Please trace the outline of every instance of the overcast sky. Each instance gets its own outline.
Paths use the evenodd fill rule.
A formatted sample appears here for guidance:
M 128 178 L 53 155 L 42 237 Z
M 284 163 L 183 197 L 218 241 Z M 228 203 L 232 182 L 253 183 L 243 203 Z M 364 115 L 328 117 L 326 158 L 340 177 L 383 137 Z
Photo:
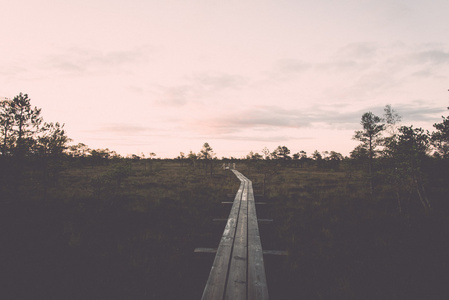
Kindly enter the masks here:
M 302 1 L 298 0 L 45 0 L 0 0 L 0 97 L 12 98 L 20 92 L 27 93 L 35 106 L 41 107 L 44 120 L 64 123 L 73 143 L 83 142 L 92 148 L 108 148 L 124 155 L 154 152 L 160 157 L 175 157 L 181 152 L 198 152 L 204 142 L 208 142 L 219 157 L 226 156 L 240 157 L 251 151 L 260 152 L 265 146 L 272 150 L 279 145 L 286 145 L 293 152 L 334 150 L 346 155 L 358 144 L 350 138 L 360 127 L 361 114 L 368 111 L 382 116 L 384 105 L 389 104 L 402 115 L 404 125 L 413 125 L 431 130 L 433 123 L 440 122 L 442 115 L 448 115 L 449 97 L 449 0 L 343 0 L 339 1 L 327 0 Z

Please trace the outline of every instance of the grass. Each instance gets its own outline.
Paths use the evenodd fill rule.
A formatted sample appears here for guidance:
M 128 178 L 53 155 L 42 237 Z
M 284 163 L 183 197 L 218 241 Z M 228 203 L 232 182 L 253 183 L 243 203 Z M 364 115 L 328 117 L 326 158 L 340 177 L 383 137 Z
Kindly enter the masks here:
M 6 224 L 2 229 L 3 244 L 7 244 L 6 251 L 10 260 L 3 272 L 7 275 L 9 289 L 2 292 L 17 299 L 30 297 L 48 299 L 179 299 L 188 294 L 191 299 L 200 297 L 211 263 L 203 261 L 192 252 L 195 247 L 212 245 L 219 236 L 216 229 L 210 226 L 212 218 L 210 214 L 221 200 L 238 185 L 229 175 L 218 171 L 219 177 L 204 176 L 204 170 L 196 170 L 170 162 L 155 162 L 151 172 L 140 162 L 125 162 L 129 170 L 119 184 L 113 175 L 115 169 L 123 167 L 122 163 L 102 166 L 77 166 L 69 168 L 62 173 L 57 185 L 51 187 L 46 193 L 32 193 L 26 190 L 36 179 L 32 175 L 21 193 L 21 199 L 12 199 L 4 206 L 2 219 Z M 203 272 L 197 272 L 202 266 Z
M 167 299 L 200 299 L 214 256 L 193 254 L 194 247 L 217 247 L 224 225 L 213 225 L 212 218 L 227 217 L 230 207 L 220 205 L 220 201 L 229 201 L 226 194 L 236 194 L 240 181 L 229 171 L 221 170 L 217 162 L 213 176 L 184 162 L 155 160 L 150 162 L 123 160 L 101 165 L 92 165 L 69 161 L 56 182 L 44 189 L 38 169 L 29 169 L 16 194 L 9 192 L 10 197 L 2 202 L 1 217 L 1 238 L 4 253 L 2 262 L 6 288 L 0 292 L 3 299 Z M 270 299 L 445 299 L 449 294 L 447 286 L 448 277 L 449 224 L 447 217 L 447 189 L 441 180 L 434 186 L 429 187 L 429 195 L 434 191 L 434 205 L 440 209 L 424 214 L 411 199 L 407 216 L 398 213 L 392 187 L 385 183 L 380 184 L 375 195 L 369 193 L 363 171 L 343 162 L 338 169 L 325 169 L 310 165 L 301 168 L 271 162 L 266 164 L 237 162 L 237 168 L 252 181 L 256 195 L 263 195 L 269 205 L 256 207 L 259 218 L 274 218 L 274 225 L 261 225 L 260 231 L 263 248 L 269 250 L 288 250 L 289 257 L 265 257 Z M 2 192 L 14 188 L 3 185 Z
M 448 288 L 443 282 L 449 278 L 448 274 L 443 266 L 448 266 L 449 260 L 445 254 L 449 248 L 448 238 L 449 234 L 448 220 L 440 212 L 427 214 L 418 211 L 417 201 L 411 204 L 410 210 L 415 209 L 414 214 L 408 217 L 399 215 L 395 199 L 390 193 L 387 185 L 377 187 L 377 193 L 372 196 L 369 192 L 362 173 L 346 168 L 337 171 L 327 170 L 300 169 L 281 167 L 272 179 L 267 193 L 271 202 L 275 203 L 276 234 L 287 247 L 289 255 L 283 267 L 273 266 L 268 271 L 272 284 L 270 291 L 274 292 L 277 299 L 291 299 L 292 295 L 300 299 L 420 299 L 432 294 L 432 299 L 443 299 L 449 295 Z M 448 199 L 434 199 L 436 203 Z M 281 277 L 287 280 L 275 280 Z

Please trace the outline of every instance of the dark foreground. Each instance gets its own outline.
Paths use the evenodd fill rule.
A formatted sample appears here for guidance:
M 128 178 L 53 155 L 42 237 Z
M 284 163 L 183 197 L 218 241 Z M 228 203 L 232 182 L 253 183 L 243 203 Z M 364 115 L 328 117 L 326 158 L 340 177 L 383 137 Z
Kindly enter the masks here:
M 238 190 L 239 182 L 231 172 L 216 168 L 213 175 L 187 164 L 159 161 L 150 166 L 138 161 L 97 165 L 70 164 L 52 184 L 40 182 L 37 170 L 21 174 L 21 184 L 9 182 L 7 177 L 2 177 L 0 244 L 1 299 L 200 299 L 214 258 L 214 254 L 194 254 L 195 247 L 217 247 L 225 224 L 212 224 L 212 218 L 227 218 L 230 207 L 219 204 Z M 423 211 L 418 200 L 412 197 L 403 198 L 402 211 L 398 212 L 395 191 L 386 183 L 378 182 L 376 195 L 371 196 L 361 173 L 343 165 L 337 169 L 325 169 L 314 166 L 294 166 L 272 165 L 269 170 L 255 165 L 240 163 L 239 170 L 254 182 L 255 195 L 265 193 L 264 201 L 272 204 L 256 208 L 260 218 L 275 218 L 274 224 L 260 226 L 262 247 L 267 250 L 289 250 L 289 257 L 265 257 L 265 263 L 270 299 L 449 299 L 449 231 L 447 178 L 440 174 L 428 186 L 429 197 L 432 201 L 432 211 Z

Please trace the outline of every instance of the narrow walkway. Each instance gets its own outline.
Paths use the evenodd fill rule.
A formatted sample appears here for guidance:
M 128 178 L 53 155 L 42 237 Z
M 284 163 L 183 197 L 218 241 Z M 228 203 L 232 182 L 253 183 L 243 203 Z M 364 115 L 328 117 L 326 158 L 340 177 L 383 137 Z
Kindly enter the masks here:
M 260 300 L 268 299 L 268 292 L 265 273 L 262 248 L 260 240 L 252 183 L 249 179 L 236 170 L 232 170 L 241 182 L 239 189 L 235 197 L 228 220 L 219 245 L 216 255 L 202 298 L 204 300 L 232 299 L 233 300 L 243 299 Z

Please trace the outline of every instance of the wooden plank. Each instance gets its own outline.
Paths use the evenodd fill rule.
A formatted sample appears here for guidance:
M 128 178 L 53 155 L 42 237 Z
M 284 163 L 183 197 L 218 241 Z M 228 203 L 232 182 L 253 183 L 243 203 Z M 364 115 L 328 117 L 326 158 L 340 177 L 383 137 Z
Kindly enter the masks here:
M 269 298 L 264 265 L 262 248 L 259 234 L 256 210 L 252 188 L 252 184 L 250 181 L 250 186 L 251 194 L 248 195 L 248 258 L 249 256 L 248 265 L 248 299 L 253 300 L 265 300 Z
M 266 205 L 269 203 L 265 202 L 255 202 L 256 205 Z M 227 201 L 222 201 L 221 204 L 233 204 L 233 202 Z
M 232 208 L 218 248 L 210 273 L 203 295 L 202 299 L 222 299 L 224 293 L 227 277 L 228 266 L 232 250 L 233 241 L 235 234 L 236 225 L 240 203 L 241 195 L 243 191 L 243 186 L 242 183 L 235 197 L 235 201 Z
M 264 256 L 267 255 L 284 256 L 288 256 L 288 251 L 284 250 L 263 250 L 262 252 Z M 194 253 L 207 253 L 216 254 L 217 250 L 217 248 L 195 248 L 194 251 Z
M 265 224 L 272 223 L 273 221 L 273 219 L 257 219 L 258 223 L 261 224 Z M 227 222 L 228 219 L 219 218 L 215 218 L 211 221 L 216 222 Z
M 240 206 L 244 185 L 242 182 L 237 193 L 225 228 L 212 266 L 206 286 L 203 292 L 202 299 L 206 300 L 208 299 L 213 300 L 218 299 L 222 299 L 223 297 L 226 285 L 228 272 L 228 266 L 230 261 L 237 223 Z
M 234 199 L 229 217 L 218 248 L 216 251 L 216 255 L 203 295 L 202 299 L 206 300 L 227 299 L 246 299 L 263 300 L 268 299 L 268 293 L 263 258 L 263 253 L 260 240 L 253 190 L 251 181 L 238 171 L 232 170 L 241 182 L 239 189 Z M 200 248 L 194 252 L 204 252 L 213 253 L 215 249 L 208 249 Z M 262 219 L 261 222 L 266 221 Z
M 247 216 L 247 205 L 248 183 L 249 182 L 243 181 L 244 187 L 241 202 L 237 226 L 236 235 L 235 237 L 230 265 L 227 286 L 225 296 L 225 300 L 242 300 L 246 299 L 247 291 Z

